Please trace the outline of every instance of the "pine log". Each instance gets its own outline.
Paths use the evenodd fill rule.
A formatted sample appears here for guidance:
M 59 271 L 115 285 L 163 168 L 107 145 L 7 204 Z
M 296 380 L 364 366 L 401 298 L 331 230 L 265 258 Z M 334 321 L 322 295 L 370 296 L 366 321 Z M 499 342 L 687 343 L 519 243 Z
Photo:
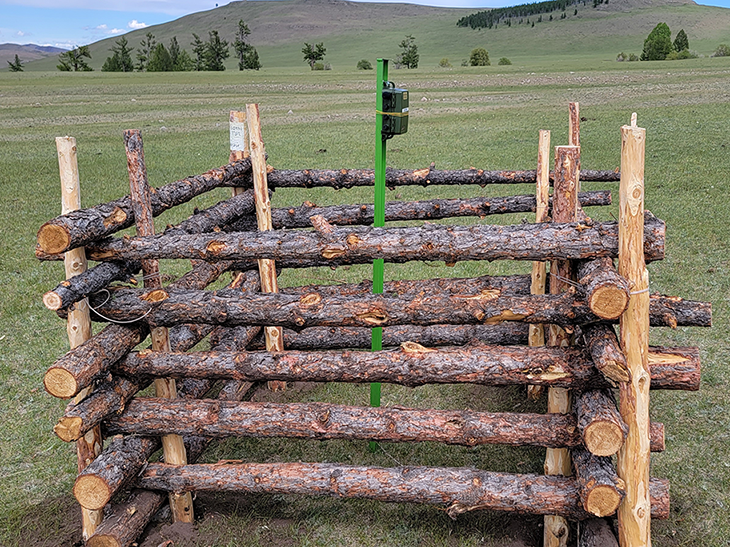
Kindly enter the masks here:
M 38 245 L 42 251 L 52 254 L 63 252 L 109 236 L 118 231 L 133 225 L 135 221 L 130 195 L 118 200 L 59 216 L 44 224 L 38 232 Z M 199 195 L 218 187 L 237 185 L 243 176 L 250 172 L 251 166 L 249 159 L 241 161 L 211 170 L 201 175 L 189 177 L 154 189 L 151 196 L 152 214 L 156 216 L 173 207 L 189 201 Z
M 475 340 L 488 344 L 501 345 L 525 345 L 527 341 L 527 325 L 515 322 L 506 322 L 493 325 L 449 325 L 415 326 L 408 325 L 383 327 L 383 347 L 396 347 L 406 342 L 413 342 L 428 347 L 465 345 Z M 371 329 L 362 327 L 312 327 L 297 332 L 284 328 L 284 345 L 291 350 L 326 350 L 354 348 L 367 349 L 371 344 Z M 253 351 L 263 349 L 263 343 L 254 341 L 250 347 Z
M 476 295 L 437 296 L 407 296 L 396 298 L 385 295 L 338 296 L 323 297 L 315 292 L 302 296 L 282 294 L 246 294 L 226 289 L 212 292 L 202 291 L 159 290 L 148 293 L 126 289 L 115 291 L 112 302 L 94 304 L 95 308 L 106 317 L 116 321 L 130 321 L 141 320 L 155 326 L 169 326 L 182 323 L 211 324 L 230 326 L 246 325 L 279 326 L 296 330 L 317 326 L 341 326 L 372 327 L 396 325 L 475 324 L 495 324 L 504 321 L 523 321 L 529 323 L 552 323 L 569 326 L 589 324 L 598 320 L 582 299 L 577 297 L 572 288 L 561 295 L 545 295 L 517 296 L 498 290 L 486 291 Z M 708 303 L 672 302 L 677 312 L 673 318 L 678 321 L 684 311 L 704 308 L 706 320 L 709 315 Z M 651 326 L 666 326 L 667 315 L 660 315 Z M 695 323 L 687 324 L 681 317 L 683 325 L 699 326 Z
M 136 484 L 142 488 L 171 491 L 230 491 L 234 492 L 325 495 L 349 498 L 363 498 L 391 502 L 409 502 L 445 506 L 448 514 L 454 518 L 459 514 L 475 510 L 496 510 L 535 514 L 556 514 L 575 519 L 585 519 L 591 516 L 581 507 L 576 478 L 527 474 L 521 475 L 484 471 L 466 468 L 401 467 L 395 468 L 352 466 L 324 463 L 301 463 L 235 464 L 226 462 L 217 464 L 178 466 L 150 463 L 138 479 Z M 657 518 L 668 517 L 668 481 L 653 478 L 651 485 L 653 508 Z
M 160 508 L 167 497 L 153 491 L 137 489 L 133 491 L 127 501 L 113 507 L 111 512 L 97 529 L 95 533 L 86 543 L 86 547 L 128 547 L 134 543 L 146 527 L 150 519 Z
M 148 237 L 110 239 L 87 245 L 87 256 L 94 260 L 201 259 L 210 261 L 268 259 L 285 262 L 282 267 L 309 267 L 313 265 L 337 265 L 367 263 L 380 257 L 387 262 L 400 263 L 416 260 L 444 261 L 448 263 L 471 260 L 559 260 L 616 257 L 618 253 L 618 226 L 616 222 L 587 222 L 464 226 L 428 224 L 421 227 L 376 228 L 368 227 L 333 227 L 329 233 L 303 231 L 285 232 L 281 231 L 218 233 L 172 236 L 162 234 Z M 665 223 L 647 212 L 645 250 L 647 261 L 660 260 L 664 255 Z
M 163 353 L 146 351 L 130 353 L 117 367 L 120 372 L 144 375 L 254 381 L 267 380 L 327 382 L 387 382 L 411 387 L 433 383 L 471 383 L 485 385 L 500 385 L 531 384 L 587 390 L 609 387 L 602 375 L 595 369 L 585 348 L 552 348 L 488 346 L 483 344 L 435 349 L 426 348 L 415 343 L 405 343 L 399 349 L 376 352 L 350 351 L 335 352 L 297 351 L 289 350 L 277 353 L 257 352 L 217 352 Z M 696 390 L 699 382 L 698 362 L 688 360 L 681 363 L 666 362 L 660 366 L 652 366 L 652 388 Z M 667 348 L 651 348 L 653 353 L 665 356 Z M 680 348 L 676 354 L 692 348 Z
M 619 547 L 618 542 L 609 522 L 605 519 L 591 519 L 581 522 L 580 531 L 580 536 L 578 539 L 578 547 Z
M 590 351 L 595 365 L 609 381 L 617 383 L 630 381 L 630 374 L 625 356 L 621 350 L 613 326 L 605 323 L 596 323 L 582 328 L 582 334 L 585 345 Z
M 488 171 L 477 169 L 446 171 L 435 170 L 431 168 L 416 170 L 399 170 L 386 168 L 386 186 L 392 189 L 398 186 L 420 186 L 473 184 L 483 186 L 490 184 L 513 184 L 536 183 L 536 170 L 516 171 Z M 303 188 L 326 187 L 339 189 L 374 185 L 374 171 L 369 169 L 361 170 L 274 170 L 268 173 L 269 186 L 273 188 Z M 582 180 L 601 182 L 615 182 L 621 179 L 618 171 L 607 171 L 585 170 L 582 174 Z M 252 187 L 249 178 L 245 187 Z
M 599 517 L 609 516 L 615 513 L 625 494 L 625 484 L 617 475 L 610 457 L 598 456 L 582 448 L 574 448 L 571 454 L 575 476 L 579 486 L 579 494 L 583 508 L 589 513 Z
M 582 435 L 587 449 L 593 454 L 600 456 L 610 456 L 616 453 L 624 443 L 628 430 L 618 411 L 613 394 L 609 389 L 585 391 L 575 398 L 574 408 L 578 423 L 578 427 Z
M 93 293 L 102 290 L 114 281 L 120 281 L 131 282 L 141 267 L 141 263 L 105 262 L 70 278 L 62 282 L 54 289 L 44 294 L 43 301 L 45 307 L 53 311 L 63 308 L 68 308 L 73 304 Z
M 253 213 L 255 209 L 253 193 L 251 189 L 227 199 L 201 211 L 194 211 L 193 215 L 178 225 L 166 228 L 164 233 L 168 235 L 197 234 L 215 231 Z
M 687 386 L 691 390 L 699 390 L 701 368 L 699 347 L 654 347 L 650 346 L 647 356 L 647 364 L 651 377 L 651 389 L 664 389 L 664 380 L 655 381 L 655 378 L 665 378 L 665 372 L 671 369 L 674 380 L 679 381 Z
M 601 258 L 596 260 L 579 262 L 577 268 L 577 280 L 585 288 L 587 301 L 592 311 L 600 318 L 610 320 L 619 318 L 628 305 L 629 295 L 629 283 L 617 273 L 610 258 Z
M 488 215 L 535 212 L 537 207 L 535 196 L 528 195 L 501 197 L 482 197 L 463 199 L 442 199 L 406 202 L 394 201 L 385 203 L 385 222 L 397 221 L 428 220 L 462 217 L 484 217 Z M 374 206 L 370 204 L 340 205 L 321 207 L 306 201 L 302 206 L 296 207 L 271 209 L 273 229 L 310 228 L 312 216 L 321 216 L 331 224 L 340 226 L 353 225 L 371 225 L 374 220 Z M 611 205 L 611 191 L 594 191 L 578 194 L 582 207 Z M 255 229 L 255 221 L 252 217 L 244 218 L 233 223 L 230 231 L 250 231 Z

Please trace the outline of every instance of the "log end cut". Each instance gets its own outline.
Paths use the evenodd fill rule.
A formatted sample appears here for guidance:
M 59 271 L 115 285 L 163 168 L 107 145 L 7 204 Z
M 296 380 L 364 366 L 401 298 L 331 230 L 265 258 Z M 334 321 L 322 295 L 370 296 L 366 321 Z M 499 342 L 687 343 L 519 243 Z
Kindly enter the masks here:
M 70 417 L 62 416 L 54 427 L 54 433 L 62 440 L 66 442 L 71 442 L 81 438 L 81 428 L 84 421 L 79 417 Z
M 55 311 L 60 309 L 62 305 L 62 299 L 57 293 L 53 291 L 49 291 L 43 295 L 42 301 L 46 308 L 52 311 Z
M 593 454 L 597 456 L 610 456 L 617 453 L 623 444 L 626 436 L 626 431 L 617 424 L 611 421 L 596 421 L 587 426 L 583 434 L 585 444 L 587 449 Z
M 123 547 L 122 543 L 119 542 L 116 537 L 109 535 L 94 535 L 90 537 L 86 543 L 86 547 Z
M 107 483 L 101 478 L 95 475 L 89 474 L 81 475 L 77 478 L 73 488 L 73 492 L 74 496 L 82 507 L 92 510 L 101 510 L 110 501 L 112 494 L 108 487 Z
M 588 494 L 584 507 L 587 512 L 599 517 L 603 517 L 613 515 L 617 510 L 623 498 L 619 492 L 614 488 L 604 485 L 593 488 Z
M 50 254 L 55 254 L 63 252 L 67 250 L 71 243 L 71 238 L 69 232 L 62 226 L 51 224 L 44 224 L 40 229 L 37 235 L 37 240 L 38 244 L 43 251 Z
M 73 375 L 64 369 L 54 367 L 47 371 L 44 378 L 44 387 L 48 393 L 58 398 L 67 399 L 77 394 L 78 390 L 78 385 L 76 380 Z
M 626 309 L 629 302 L 629 296 L 627 291 L 622 287 L 614 285 L 605 285 L 595 289 L 590 296 L 588 302 L 590 308 L 593 313 L 599 317 L 606 320 L 613 320 L 619 318 Z

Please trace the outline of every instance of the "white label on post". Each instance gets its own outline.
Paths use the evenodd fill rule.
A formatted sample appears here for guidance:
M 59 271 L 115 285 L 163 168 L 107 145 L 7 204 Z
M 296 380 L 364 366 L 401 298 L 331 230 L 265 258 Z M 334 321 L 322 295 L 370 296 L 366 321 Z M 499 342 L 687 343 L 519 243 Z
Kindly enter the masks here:
M 242 122 L 230 122 L 230 150 L 235 151 L 243 151 L 246 149 L 245 142 L 245 124 Z

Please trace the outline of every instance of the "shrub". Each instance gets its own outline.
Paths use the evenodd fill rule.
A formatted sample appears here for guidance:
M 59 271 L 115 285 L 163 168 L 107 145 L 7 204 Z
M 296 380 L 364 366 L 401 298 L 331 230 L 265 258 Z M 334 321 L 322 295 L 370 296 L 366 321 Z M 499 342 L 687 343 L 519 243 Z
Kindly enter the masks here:
M 490 66 L 490 62 L 488 53 L 486 49 L 482 48 L 476 48 L 471 51 L 470 58 L 470 66 Z
M 632 53 L 629 55 L 628 61 L 632 62 L 635 61 L 639 61 L 639 57 L 636 54 Z
M 723 57 L 730 56 L 730 47 L 726 44 L 720 44 L 712 55 L 712 57 Z
M 627 60 L 628 56 L 623 52 L 622 52 L 618 54 L 615 61 L 622 62 L 626 60 Z
M 357 69 L 362 70 L 372 70 L 373 68 L 371 62 L 365 59 L 361 60 L 357 63 Z
M 318 61 L 314 63 L 312 67 L 312 70 L 321 70 L 319 71 L 325 70 L 325 66 L 323 62 L 319 61 Z
M 464 67 L 469 66 L 469 63 L 467 59 L 463 59 L 461 63 L 461 66 Z
M 678 57 L 678 52 L 674 50 L 673 49 L 665 58 L 665 60 L 676 60 L 680 57 Z
M 679 51 L 677 57 L 680 60 L 687 59 L 691 59 L 698 58 L 699 54 L 695 51 L 687 49 L 686 49 Z
M 451 68 L 452 66 L 448 59 L 449 58 L 442 58 L 439 63 L 439 67 L 444 68 Z
M 506 65 L 512 65 L 512 63 L 508 58 L 504 57 L 503 57 L 499 59 L 498 64 L 503 66 Z

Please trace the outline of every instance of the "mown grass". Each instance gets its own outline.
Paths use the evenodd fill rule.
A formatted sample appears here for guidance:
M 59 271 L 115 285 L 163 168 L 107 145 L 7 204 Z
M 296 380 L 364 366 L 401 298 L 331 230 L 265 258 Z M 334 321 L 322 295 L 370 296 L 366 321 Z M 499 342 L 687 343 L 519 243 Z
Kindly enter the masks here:
M 265 70 L 258 74 L 206 74 L 134 75 L 33 73 L 0 76 L 0 231 L 0 320 L 0 408 L 4 434 L 0 443 L 0 545 L 30 544 L 69 545 L 79 537 L 67 524 L 75 510 L 69 493 L 76 469 L 72 446 L 61 443 L 50 430 L 65 405 L 43 392 L 42 373 L 66 348 L 65 325 L 41 304 L 40 296 L 63 276 L 61 265 L 37 263 L 33 255 L 36 229 L 60 210 L 54 136 L 73 135 L 78 141 L 83 203 L 87 206 L 127 194 L 127 178 L 121 131 L 135 126 L 143 131 L 150 182 L 155 186 L 226 163 L 228 111 L 250 102 L 260 102 L 269 162 L 277 168 L 362 168 L 372 166 L 373 74 Z M 390 76 L 412 92 L 410 133 L 389 142 L 389 165 L 415 169 L 435 162 L 438 168 L 523 169 L 535 165 L 537 129 L 552 129 L 553 144 L 567 143 L 567 101 L 581 101 L 582 165 L 589 169 L 613 169 L 619 166 L 619 128 L 635 110 L 648 135 L 646 175 L 648 208 L 668 223 L 667 260 L 650 265 L 652 290 L 714 303 L 713 329 L 654 329 L 652 344 L 701 346 L 704 381 L 700 393 L 653 392 L 652 418 L 667 425 L 667 452 L 653 457 L 653 474 L 672 480 L 672 518 L 654 524 L 654 545 L 726 545 L 730 532 L 730 432 L 727 359 L 730 230 L 725 219 L 730 160 L 729 60 L 710 59 L 582 71 L 579 65 L 543 70 L 538 67 L 493 67 L 487 75 L 472 69 L 397 71 Z M 215 545 L 363 545 L 489 545 L 504 542 L 517 519 L 495 514 L 467 515 L 454 522 L 436 508 L 284 496 L 222 498 L 220 512 L 201 522 L 201 529 L 216 532 Z M 334 461 L 369 464 L 472 465 L 494 470 L 541 472 L 543 451 L 486 446 L 472 449 L 434 445 L 383 445 L 384 452 L 368 453 L 365 443 L 227 440 L 205 456 L 210 462 L 220 458 L 256 461 Z M 526 403 L 521 390 L 455 386 L 409 389 L 385 386 L 384 403 L 436 408 L 466 407 L 483 410 L 541 410 L 543 406 Z M 422 263 L 386 267 L 386 278 L 461 276 L 527 271 L 527 264 L 463 264 L 452 268 Z M 503 187 L 403 188 L 388 193 L 388 199 L 531 193 L 530 186 Z M 276 191 L 273 206 L 297 205 L 306 199 L 321 204 L 371 201 L 369 189 L 343 191 Z M 290 391 L 288 399 L 367 404 L 367 386 L 328 385 Z M 283 272 L 282 284 L 356 282 L 371 275 L 368 267 Z M 220 189 L 158 219 L 158 228 L 228 195 Z M 590 214 L 600 219 L 616 215 L 617 205 Z M 519 222 L 531 214 L 483 221 Z M 284 518 L 288 524 L 271 531 L 270 522 Z M 169 273 L 181 273 L 183 265 L 164 265 Z M 589 190 L 606 185 L 584 184 Z

